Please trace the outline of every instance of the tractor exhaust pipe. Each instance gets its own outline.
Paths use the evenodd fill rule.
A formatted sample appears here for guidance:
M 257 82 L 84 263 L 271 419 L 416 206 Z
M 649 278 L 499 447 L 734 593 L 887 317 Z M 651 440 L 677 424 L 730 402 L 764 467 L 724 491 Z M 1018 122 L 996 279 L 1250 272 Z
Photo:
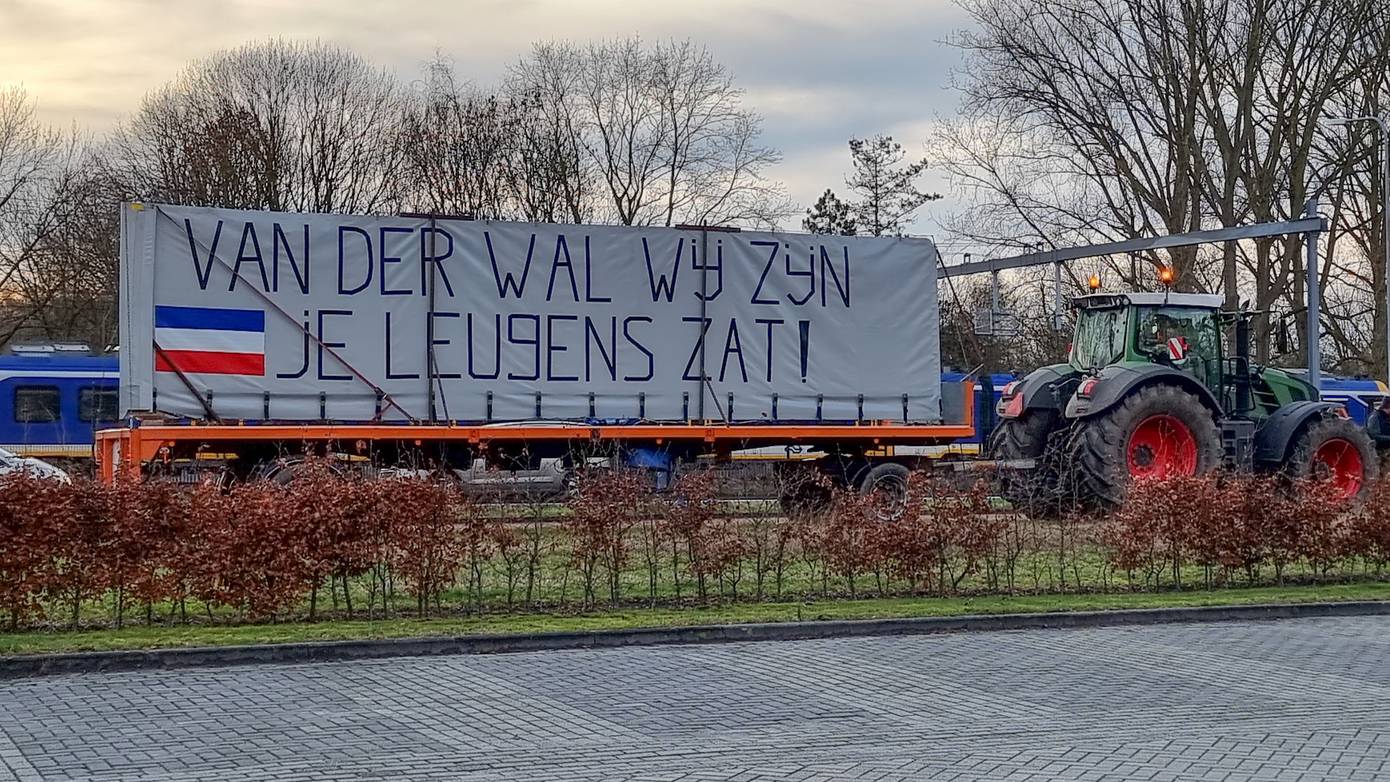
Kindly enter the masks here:
M 1236 414 L 1242 414 L 1252 409 L 1250 373 L 1250 329 L 1248 317 L 1241 316 L 1236 318 L 1234 335 L 1235 349 L 1234 374 L 1232 382 Z

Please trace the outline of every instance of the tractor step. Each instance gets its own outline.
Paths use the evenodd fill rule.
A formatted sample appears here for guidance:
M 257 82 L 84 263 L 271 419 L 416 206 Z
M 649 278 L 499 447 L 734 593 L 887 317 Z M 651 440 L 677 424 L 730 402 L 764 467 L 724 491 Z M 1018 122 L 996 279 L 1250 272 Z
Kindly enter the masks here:
M 1256 425 L 1254 421 L 1239 419 L 1227 419 L 1222 421 L 1220 426 L 1224 457 L 1224 467 L 1236 471 L 1249 471 L 1253 465 L 1254 443 Z

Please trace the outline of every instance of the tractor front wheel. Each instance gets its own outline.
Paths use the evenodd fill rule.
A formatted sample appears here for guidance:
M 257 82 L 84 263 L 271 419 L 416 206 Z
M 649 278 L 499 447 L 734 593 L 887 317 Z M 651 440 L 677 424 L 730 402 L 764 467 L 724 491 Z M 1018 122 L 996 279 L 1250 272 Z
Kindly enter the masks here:
M 1347 418 L 1327 417 L 1310 423 L 1297 439 L 1287 462 L 1289 476 L 1298 479 L 1309 479 L 1329 482 L 1344 499 L 1357 499 L 1378 475 L 1378 463 L 1376 450 L 1368 435 Z
M 1156 385 L 1141 388 L 1107 411 L 1075 424 L 1071 449 L 1072 463 L 1082 500 L 1113 506 L 1122 503 L 1131 481 L 1200 475 L 1215 469 L 1222 463 L 1222 449 L 1219 430 L 1211 413 L 1194 395 L 1174 386 Z
M 1002 420 L 990 438 L 988 450 L 991 458 L 1001 462 L 1034 461 L 1033 469 L 1005 468 L 999 472 L 1000 487 L 1004 496 L 1015 507 L 1043 516 L 1057 504 L 1059 476 L 1055 458 L 1049 459 L 1047 447 L 1055 426 L 1056 413 L 1045 410 L 1034 410 L 1019 417 Z

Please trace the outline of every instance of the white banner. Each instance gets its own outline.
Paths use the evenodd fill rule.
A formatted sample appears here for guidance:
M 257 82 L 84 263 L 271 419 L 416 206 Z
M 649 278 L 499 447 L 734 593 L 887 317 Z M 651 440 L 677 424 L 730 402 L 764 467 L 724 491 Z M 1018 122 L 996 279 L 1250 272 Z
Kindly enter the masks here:
M 475 422 L 536 419 L 765 420 L 940 420 L 935 250 L 926 239 L 882 238 L 277 213 L 132 204 L 122 214 L 122 382 L 124 407 L 197 417 L 296 420 L 449 420 Z

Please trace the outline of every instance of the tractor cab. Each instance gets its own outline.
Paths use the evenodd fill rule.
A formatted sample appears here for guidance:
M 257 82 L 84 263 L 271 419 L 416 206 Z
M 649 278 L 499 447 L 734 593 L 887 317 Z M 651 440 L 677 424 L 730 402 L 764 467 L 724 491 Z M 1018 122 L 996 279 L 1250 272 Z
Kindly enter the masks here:
M 1093 376 L 1112 366 L 1136 365 L 1137 372 L 1144 364 L 1170 368 L 1194 380 L 1212 395 L 1211 401 L 1226 416 L 1261 421 L 1285 405 L 1300 401 L 1318 401 L 1318 390 L 1296 373 L 1253 366 L 1249 358 L 1249 313 L 1222 311 L 1223 297 L 1212 294 L 1170 293 L 1121 293 L 1084 295 L 1071 300 L 1078 314 L 1069 365 L 1076 371 Z M 1232 343 L 1222 343 L 1228 333 L 1234 336 Z
M 1140 363 L 1168 365 L 1192 375 L 1214 393 L 1221 393 L 1223 357 L 1221 338 L 1221 296 L 1207 294 L 1162 293 L 1123 293 L 1119 294 L 1094 294 L 1073 299 L 1078 316 L 1069 363 L 1078 371 L 1093 373 L 1113 364 Z

